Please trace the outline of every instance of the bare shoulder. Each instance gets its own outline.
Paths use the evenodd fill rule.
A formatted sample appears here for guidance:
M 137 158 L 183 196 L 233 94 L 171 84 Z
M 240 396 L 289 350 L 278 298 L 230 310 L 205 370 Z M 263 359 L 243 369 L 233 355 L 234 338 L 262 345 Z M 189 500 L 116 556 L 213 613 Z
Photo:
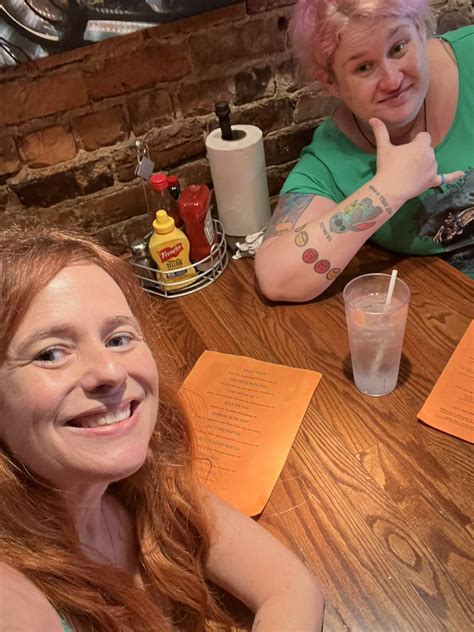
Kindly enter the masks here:
M 32 582 L 21 573 L 0 561 L 0 620 L 2 629 L 12 632 L 63 632 L 63 628 L 58 615 L 45 596 Z
M 298 231 L 308 222 L 317 219 L 318 216 L 336 206 L 336 202 L 327 198 L 321 196 L 303 193 L 287 193 L 281 196 L 269 222 L 263 240 L 264 242 L 272 237 L 276 237 L 290 231 Z

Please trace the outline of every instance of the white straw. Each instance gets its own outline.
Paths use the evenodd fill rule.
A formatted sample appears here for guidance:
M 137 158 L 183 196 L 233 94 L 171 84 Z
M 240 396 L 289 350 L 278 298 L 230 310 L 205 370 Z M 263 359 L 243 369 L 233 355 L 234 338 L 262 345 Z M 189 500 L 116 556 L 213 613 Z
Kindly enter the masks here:
M 382 359 L 385 349 L 385 340 L 382 340 L 381 344 L 378 346 L 376 354 L 372 366 L 371 375 L 374 376 L 379 372 Z M 383 309 L 384 313 L 390 305 L 397 276 L 397 271 L 396 269 L 392 271 L 386 298 L 385 303 Z
M 397 271 L 396 269 L 392 271 L 388 289 L 384 306 L 383 311 L 385 312 L 389 306 L 391 302 L 393 292 L 396 280 L 397 275 Z

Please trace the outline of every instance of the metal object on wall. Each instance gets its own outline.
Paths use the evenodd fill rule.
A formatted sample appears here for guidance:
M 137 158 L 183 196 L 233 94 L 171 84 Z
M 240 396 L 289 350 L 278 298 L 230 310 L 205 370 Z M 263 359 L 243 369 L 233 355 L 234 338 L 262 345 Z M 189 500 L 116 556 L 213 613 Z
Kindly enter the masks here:
M 185 17 L 237 3 L 243 0 L 152 0 L 3 0 L 0 4 L 0 66 L 15 65 L 24 61 L 75 48 L 91 43 Z

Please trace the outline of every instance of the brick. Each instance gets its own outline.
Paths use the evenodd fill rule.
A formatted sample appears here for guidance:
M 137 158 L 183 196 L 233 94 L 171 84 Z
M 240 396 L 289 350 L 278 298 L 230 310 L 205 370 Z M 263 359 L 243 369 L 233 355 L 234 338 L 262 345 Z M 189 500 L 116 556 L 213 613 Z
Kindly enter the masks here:
M 10 136 L 0 137 L 0 176 L 8 176 L 17 172 L 18 172 L 21 167 L 21 163 L 14 138 Z
M 93 233 L 110 251 L 117 255 L 128 253 L 128 247 L 131 242 L 136 239 L 141 238 L 149 232 L 149 218 L 145 215 L 138 215 L 109 226 L 105 226 Z
M 199 71 L 205 72 L 214 67 L 226 68 L 231 62 L 243 59 L 258 58 L 265 54 L 270 54 L 285 51 L 286 32 L 280 30 L 277 19 L 273 17 L 252 21 L 220 26 L 210 31 L 196 34 L 190 37 L 190 47 L 192 52 L 193 60 Z
M 79 62 L 88 57 L 95 52 L 93 45 L 89 46 L 85 46 L 55 53 L 35 60 L 36 66 L 41 73 Z
M 294 113 L 293 117 L 296 124 L 317 119 L 324 116 L 328 116 L 335 108 L 340 101 L 334 97 L 330 97 L 321 90 L 313 90 L 308 92 L 304 92 L 297 95 L 292 101 L 294 105 Z
M 223 100 L 232 102 L 234 95 L 229 89 L 225 79 L 219 78 L 220 79 L 207 80 L 191 83 L 182 83 L 178 93 L 178 97 L 182 112 L 186 116 L 204 115 L 214 113 L 216 101 Z
M 102 147 L 108 146 L 120 141 L 124 140 L 129 137 L 128 127 L 124 118 L 121 106 L 92 113 L 79 118 L 74 123 L 74 128 L 80 139 L 83 148 L 88 151 L 92 151 Z
M 5 187 L 0 187 L 0 212 L 4 212 L 6 208 L 9 200 L 8 189 Z
M 196 121 L 188 122 L 182 124 L 171 126 L 167 128 L 152 130 L 146 138 L 151 159 L 155 162 L 155 171 L 171 168 L 185 161 L 204 155 L 205 149 L 201 125 Z M 135 146 L 131 144 L 128 148 L 115 151 L 112 156 L 116 166 L 116 171 L 119 181 L 126 182 L 135 178 L 136 157 Z
M 77 151 L 74 137 L 67 127 L 60 125 L 33 132 L 23 137 L 22 142 L 22 150 L 25 160 L 30 167 L 35 168 L 45 167 L 69 160 L 75 157 Z
M 126 55 L 143 47 L 144 40 L 143 31 L 139 30 L 129 34 L 118 37 L 109 38 L 105 40 L 70 50 L 56 53 L 47 57 L 35 60 L 37 65 L 41 71 L 49 70 L 55 68 L 79 62 L 93 57 L 98 58 Z
M 306 77 L 298 65 L 295 59 L 291 58 L 291 59 L 286 60 L 277 66 L 276 75 L 276 80 L 279 91 L 284 90 L 289 93 L 292 93 L 311 83 L 310 79 Z
M 105 160 L 101 159 L 86 163 L 65 170 L 39 175 L 33 178 L 22 178 L 10 183 L 11 188 L 17 195 L 21 203 L 25 206 L 47 207 L 69 199 L 99 191 L 112 185 L 114 181 L 110 167 Z
M 274 9 L 295 4 L 297 0 L 246 0 L 246 8 L 248 14 L 253 14 L 271 10 Z
M 138 51 L 125 57 L 116 57 L 103 60 L 92 60 L 87 67 L 86 83 L 92 98 L 96 100 L 102 98 L 125 93 L 162 81 L 176 81 L 188 74 L 191 70 L 184 45 L 167 44 L 148 48 Z
M 150 155 L 156 166 L 156 170 L 171 168 L 181 163 L 205 154 L 205 144 L 201 126 L 197 121 L 182 127 L 175 133 L 164 133 L 160 131 L 151 134 L 148 140 L 150 151 Z
M 7 211 L 2 218 L 2 226 L 6 227 L 14 224 L 25 225 L 32 228 L 38 226 L 68 228 L 77 228 L 78 224 L 77 219 L 71 207 L 60 207 L 36 208 L 17 207 Z
M 235 75 L 235 91 L 236 89 L 235 104 L 237 105 L 249 103 L 265 97 L 273 96 L 275 93 L 275 82 L 272 78 L 272 69 L 269 65 L 240 72 Z
M 117 188 L 106 193 L 77 201 L 76 208 L 79 219 L 79 224 L 82 229 L 91 232 L 96 232 L 106 227 L 136 216 L 145 216 L 146 220 L 147 209 L 142 186 L 139 183 L 131 186 Z
M 232 122 L 236 124 L 250 124 L 255 125 L 261 129 L 265 133 L 266 133 L 286 127 L 290 125 L 292 121 L 292 111 L 290 101 L 288 97 L 272 100 L 259 104 L 255 105 L 235 113 L 232 117 Z
M 267 137 L 264 141 L 266 161 L 267 166 L 278 165 L 289 162 L 298 158 L 303 148 L 311 142 L 314 131 L 314 127 L 305 127 L 301 128 L 293 128 L 280 133 L 274 133 L 271 137 Z
M 202 159 L 184 164 L 173 170 L 173 174 L 178 176 L 182 188 L 189 184 L 205 184 L 210 188 L 212 188 L 212 182 L 208 159 Z
M 88 95 L 82 74 L 76 70 L 51 74 L 33 81 L 22 80 L 0 84 L 0 102 L 2 106 L 0 110 L 0 125 L 9 125 L 74 109 L 88 104 Z
M 103 159 L 99 159 L 94 161 L 83 164 L 77 167 L 74 171 L 75 178 L 79 185 L 82 196 L 98 191 L 100 191 L 113 185 L 114 181 L 113 175 L 108 161 Z
M 473 23 L 472 18 L 469 14 L 467 8 L 464 10 L 448 11 L 440 15 L 437 22 L 437 26 L 436 30 L 437 34 L 442 34 L 452 30 L 455 30 L 463 26 L 466 26 Z
M 18 80 L 26 77 L 30 80 L 38 75 L 38 71 L 34 60 L 27 62 L 23 62 L 16 65 L 10 66 L 0 66 L 0 82 L 5 82 L 13 80 Z
M 33 179 L 26 179 L 17 183 L 12 183 L 11 188 L 17 195 L 21 203 L 26 207 L 33 206 L 45 207 L 70 198 L 80 195 L 80 189 L 74 177 L 72 171 L 61 171 L 61 172 L 50 174 L 41 178 Z
M 162 23 L 143 31 L 145 39 L 147 39 L 153 44 L 157 42 L 161 43 L 164 38 L 174 38 L 187 35 L 210 29 L 219 24 L 229 24 L 236 21 L 246 19 L 246 12 L 244 2 L 239 1 L 235 4 L 202 13 L 166 23 Z
M 168 92 L 164 90 L 155 90 L 135 97 L 131 97 L 128 101 L 128 107 L 133 131 L 138 136 L 142 135 L 147 132 L 153 127 L 160 125 L 168 125 L 174 120 L 175 114 L 173 104 L 170 96 Z
M 296 161 L 292 161 L 282 165 L 271 167 L 267 169 L 267 177 L 270 197 L 274 196 L 278 196 L 281 189 L 289 173 L 293 167 L 296 163 Z

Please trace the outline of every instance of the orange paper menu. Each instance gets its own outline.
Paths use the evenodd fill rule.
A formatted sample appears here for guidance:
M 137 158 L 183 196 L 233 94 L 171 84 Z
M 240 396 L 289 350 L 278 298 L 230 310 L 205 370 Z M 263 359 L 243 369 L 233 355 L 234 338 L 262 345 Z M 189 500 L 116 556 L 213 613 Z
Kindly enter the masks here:
M 198 473 L 203 483 L 213 492 L 248 515 L 254 516 L 262 511 L 280 474 L 307 407 L 322 374 L 308 370 L 292 368 L 245 357 L 205 351 L 200 357 L 181 388 L 184 404 L 195 427 L 198 447 Z
M 418 414 L 419 419 L 438 429 L 470 442 L 474 444 L 474 321 L 472 321 L 443 371 L 428 398 Z

